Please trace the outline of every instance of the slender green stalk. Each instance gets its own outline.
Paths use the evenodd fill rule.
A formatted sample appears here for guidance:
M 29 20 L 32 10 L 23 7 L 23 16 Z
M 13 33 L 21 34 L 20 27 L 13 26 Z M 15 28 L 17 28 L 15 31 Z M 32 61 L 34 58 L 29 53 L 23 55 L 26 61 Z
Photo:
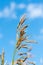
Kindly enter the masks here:
M 16 52 L 16 44 L 15 46 L 12 58 L 12 65 L 14 65 L 14 60 Z

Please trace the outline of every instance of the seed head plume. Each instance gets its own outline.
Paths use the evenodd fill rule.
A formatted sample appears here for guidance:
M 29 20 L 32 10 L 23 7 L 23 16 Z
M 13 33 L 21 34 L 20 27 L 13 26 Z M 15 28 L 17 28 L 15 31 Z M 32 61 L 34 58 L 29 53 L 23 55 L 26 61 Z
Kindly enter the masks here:
M 26 14 L 24 14 L 21 18 L 19 23 L 17 29 L 25 22 L 26 18 Z
M 30 46 L 32 43 L 37 43 L 35 40 L 30 40 L 30 37 L 29 37 L 29 39 L 28 39 L 28 35 L 26 34 L 26 30 L 28 27 L 27 22 L 26 25 L 24 24 L 26 20 L 29 18 L 26 18 L 26 14 L 23 15 L 20 20 L 20 21 L 17 27 L 17 31 L 16 31 L 16 38 L 17 40 L 16 40 L 16 44 L 14 44 L 14 51 L 13 51 L 12 60 L 10 65 L 27 65 L 27 63 L 28 63 L 28 65 L 32 64 L 31 65 L 37 65 L 33 61 L 29 61 L 31 57 L 31 58 L 33 57 L 32 54 L 30 53 L 32 51 L 32 46 Z M 4 63 L 4 49 L 2 50 L 2 54 L 0 54 L 1 64 L 0 65 L 9 65 L 7 62 L 6 64 Z M 26 64 L 21 64 L 27 62 Z M 16 57 L 18 57 L 16 58 Z M 29 31 L 30 32 L 30 31 Z M 30 35 L 29 35 L 30 36 Z M 31 44 L 30 43 L 31 43 Z M 27 60 L 28 60 L 28 61 Z
M 28 40 L 27 37 L 26 32 L 25 32 L 27 27 L 29 26 L 27 25 L 23 25 L 26 19 L 27 19 L 25 14 L 24 16 L 23 14 L 23 17 L 21 17 L 20 21 L 17 27 L 17 34 L 16 32 L 17 37 L 16 50 L 17 53 L 19 57 L 16 61 L 16 64 L 21 65 L 23 65 L 21 64 L 27 60 L 28 59 L 33 57 L 31 56 L 30 52 L 32 49 L 33 48 L 28 46 L 30 45 L 26 43 L 36 43 L 36 41 L 34 40 Z M 26 52 L 22 52 L 22 50 L 20 53 L 21 48 L 22 49 L 26 49 L 27 51 Z M 32 62 L 27 62 L 30 64 L 36 65 Z M 14 64 L 15 62 L 14 61 L 14 57 L 13 55 L 13 60 L 14 63 L 12 65 L 14 65 Z M 19 50 L 19 54 L 18 52 Z M 16 54 L 12 54 L 14 55 Z M 25 42 L 25 43 L 24 44 L 24 42 Z M 28 52 L 28 53 L 27 54 L 27 52 Z

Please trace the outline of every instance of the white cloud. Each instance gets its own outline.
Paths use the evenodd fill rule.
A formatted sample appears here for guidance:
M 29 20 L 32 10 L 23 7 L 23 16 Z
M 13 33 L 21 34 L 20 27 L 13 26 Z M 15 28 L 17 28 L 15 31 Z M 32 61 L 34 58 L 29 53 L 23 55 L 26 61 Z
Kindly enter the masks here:
M 41 34 L 43 34 L 43 27 L 40 31 Z
M 43 59 L 41 57 L 40 59 L 40 63 L 43 64 Z
M 14 10 L 16 6 L 14 2 L 13 1 L 10 5 L 10 7 L 8 6 L 4 7 L 2 11 L 0 11 L 0 18 L 10 18 L 15 19 L 17 17 L 15 11 Z
M 26 8 L 26 5 L 21 3 L 21 4 L 18 5 L 18 8 L 21 9 Z
M 13 2 L 12 3 L 11 1 L 10 6 L 5 6 L 1 12 L 0 10 L 0 18 L 9 18 L 16 19 L 17 18 L 15 9 L 17 8 L 18 9 L 22 9 L 26 7 L 26 5 L 22 3 L 21 4 L 17 4 Z
M 6 6 L 5 9 L 4 7 L 2 11 L 0 11 L 0 18 L 3 18 L 1 17 L 6 18 L 13 18 L 13 19 L 17 18 L 16 13 L 16 9 L 20 9 L 18 10 L 22 9 L 21 10 L 25 8 L 26 12 L 28 15 L 26 16 L 29 16 L 31 18 L 35 18 L 39 17 L 43 18 L 43 4 L 31 4 L 27 5 L 22 3 L 21 4 L 17 4 L 13 2 L 12 3 L 11 1 L 10 6 Z
M 12 2 L 10 4 L 10 10 L 13 11 L 15 9 L 16 5 L 16 3 Z
M 6 8 L 5 7 L 3 11 L 2 14 L 3 12 L 3 17 L 9 17 L 10 13 L 9 8 L 7 7 Z
M 1 32 L 0 34 L 0 39 L 4 38 L 3 37 L 3 34 Z
M 27 8 L 28 16 L 29 14 L 30 18 L 32 18 L 41 17 L 42 19 L 43 15 L 43 5 L 41 4 L 29 4 Z

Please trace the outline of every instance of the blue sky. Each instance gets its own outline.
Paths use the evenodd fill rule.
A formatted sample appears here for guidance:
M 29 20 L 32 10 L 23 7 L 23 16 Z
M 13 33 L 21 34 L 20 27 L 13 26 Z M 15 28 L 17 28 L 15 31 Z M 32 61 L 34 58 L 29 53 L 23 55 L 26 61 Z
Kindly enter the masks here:
M 28 18 L 29 18 L 26 22 L 26 24 L 30 24 L 30 25 L 27 31 L 29 35 L 32 35 L 31 39 L 35 39 L 37 42 L 38 40 L 38 44 L 33 44 L 33 46 L 32 44 L 33 48 L 32 52 L 35 57 L 34 56 L 33 60 L 36 61 L 36 65 L 43 65 L 43 51 L 42 53 L 43 47 L 43 0 L 0 0 L 0 55 L 2 51 L 2 48 L 4 48 L 5 52 L 5 60 L 9 60 L 7 61 L 10 62 L 12 58 L 13 48 L 14 50 L 14 45 L 16 42 L 16 29 L 21 17 L 24 13 L 26 13 Z

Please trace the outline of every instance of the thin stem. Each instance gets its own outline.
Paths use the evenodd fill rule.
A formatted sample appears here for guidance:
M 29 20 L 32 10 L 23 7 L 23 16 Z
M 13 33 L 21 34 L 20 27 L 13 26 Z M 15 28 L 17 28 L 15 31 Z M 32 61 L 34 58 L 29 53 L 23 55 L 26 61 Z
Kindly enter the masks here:
M 16 51 L 16 46 L 15 44 L 14 49 L 12 60 L 12 65 L 14 65 L 14 60 L 17 49 Z

